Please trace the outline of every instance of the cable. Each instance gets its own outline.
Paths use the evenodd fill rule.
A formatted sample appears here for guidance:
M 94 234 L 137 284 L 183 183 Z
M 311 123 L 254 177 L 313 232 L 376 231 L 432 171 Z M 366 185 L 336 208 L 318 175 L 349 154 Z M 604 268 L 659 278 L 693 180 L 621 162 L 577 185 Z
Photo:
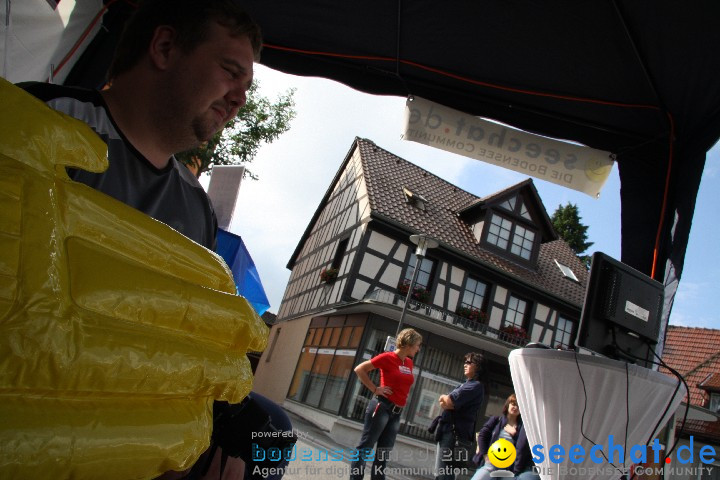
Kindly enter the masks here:
M 661 365 L 673 373 L 677 377 L 681 380 L 686 389 L 686 393 L 688 398 L 686 403 L 686 407 L 682 422 L 681 427 L 675 439 L 674 443 L 672 447 L 666 454 L 668 458 L 676 446 L 678 441 L 684 430 L 689 410 L 690 400 L 690 391 L 688 386 L 683 376 L 678 372 L 672 368 L 667 365 L 653 350 L 654 355 L 659 360 Z
M 689 409 L 689 397 L 690 391 L 684 377 L 674 369 L 666 364 L 656 353 L 649 343 L 645 343 L 648 348 L 659 361 L 659 362 L 644 359 L 628 352 L 623 349 L 616 343 L 613 345 L 624 354 L 628 356 L 639 360 L 643 360 L 651 364 L 663 366 L 679 379 L 675 389 L 662 414 L 659 418 L 650 435 L 646 443 L 648 447 L 662 420 L 668 412 L 671 404 L 672 404 L 679 389 L 681 382 L 685 386 L 688 397 L 688 402 L 686 402 L 686 408 L 680 430 L 676 436 L 675 440 L 671 448 L 667 450 L 665 455 L 668 459 L 677 445 L 678 440 L 681 436 L 685 426 Z M 634 473 L 630 480 L 634 479 Z
M 581 418 L 581 424 L 580 428 L 581 434 L 584 438 L 594 446 L 598 444 L 585 435 L 584 430 L 584 420 L 587 407 L 587 395 L 586 386 L 581 371 L 578 360 L 578 355 L 576 350 L 574 356 L 575 361 L 578 371 L 583 388 L 584 398 L 584 403 L 583 412 Z M 622 470 L 608 459 L 605 455 L 602 449 L 600 449 L 600 453 L 606 461 L 608 463 L 623 474 L 625 472 Z
M 643 109 L 660 110 L 658 106 L 647 104 L 637 104 L 612 101 L 567 95 L 542 92 L 525 89 L 517 88 L 486 82 L 455 74 L 439 69 L 408 60 L 399 59 L 401 63 L 467 83 L 490 88 L 535 96 L 548 97 L 557 99 L 619 107 Z M 395 58 L 372 55 L 354 55 L 301 49 L 264 43 L 264 48 L 316 56 L 321 56 L 348 59 L 353 59 L 386 62 L 395 62 L 399 60 Z
M 623 457 L 623 471 L 625 472 L 627 467 L 625 462 L 627 455 L 628 434 L 629 420 L 629 377 L 628 364 L 629 363 L 625 362 L 626 382 L 626 421 L 625 430 L 624 449 L 625 449 Z
M 651 271 L 651 278 L 655 279 L 657 261 L 659 253 L 662 229 L 664 225 L 667 207 L 668 195 L 671 177 L 671 172 L 673 161 L 673 152 L 675 137 L 675 127 L 673 118 L 671 114 L 667 112 L 670 127 L 669 138 L 669 143 L 668 164 L 666 174 L 665 184 L 658 228 L 656 235 L 655 243 L 653 251 L 653 259 Z
M 669 130 L 668 134 L 669 144 L 668 162 L 662 201 L 657 231 L 652 255 L 651 278 L 655 278 L 657 270 L 657 263 L 660 252 L 660 245 L 666 214 L 673 162 L 673 150 L 675 139 L 675 128 L 673 116 L 670 112 L 660 106 L 651 104 L 638 104 L 613 101 L 523 89 L 474 79 L 408 60 L 399 59 L 399 55 L 395 58 L 372 55 L 355 55 L 295 48 L 265 43 L 263 47 L 276 50 L 315 56 L 348 59 L 364 60 L 380 62 L 395 62 L 397 75 L 400 63 L 463 82 L 479 86 L 526 95 L 551 98 L 576 102 L 604 105 L 624 108 L 643 109 L 649 109 L 664 113 L 668 117 Z M 404 84 L 404 78 L 400 77 Z

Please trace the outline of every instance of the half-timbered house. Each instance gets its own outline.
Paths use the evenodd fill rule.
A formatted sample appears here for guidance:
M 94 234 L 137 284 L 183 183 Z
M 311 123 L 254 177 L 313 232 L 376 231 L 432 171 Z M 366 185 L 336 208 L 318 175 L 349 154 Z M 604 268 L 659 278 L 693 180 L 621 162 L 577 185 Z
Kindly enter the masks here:
M 419 270 L 403 322 L 424 334 L 423 348 L 415 359 L 416 380 L 402 417 L 401 436 L 410 443 L 430 440 L 426 428 L 439 410 L 437 398 L 462 382 L 462 356 L 469 351 L 483 351 L 488 364 L 485 370 L 486 398 L 478 419 L 479 426 L 486 416 L 500 413 L 505 399 L 513 390 L 506 356 L 512 349 L 531 341 L 567 348 L 576 335 L 588 270 L 564 241 L 558 238 L 531 178 L 482 199 L 385 150 L 366 139 L 356 138 L 290 259 L 287 267 L 292 271 L 267 347 L 257 367 L 255 389 L 328 429 L 329 433 L 349 442 L 359 436 L 363 412 L 371 393 L 361 385 L 352 371 L 355 365 L 383 351 L 388 336 L 394 336 L 416 264 Z M 409 235 L 428 234 L 440 243 L 418 262 Z

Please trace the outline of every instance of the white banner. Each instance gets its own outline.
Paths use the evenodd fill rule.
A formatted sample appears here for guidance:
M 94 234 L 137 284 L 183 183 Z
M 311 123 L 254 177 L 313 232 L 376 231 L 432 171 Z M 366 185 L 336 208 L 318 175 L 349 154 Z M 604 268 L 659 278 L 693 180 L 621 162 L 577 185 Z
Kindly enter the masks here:
M 457 111 L 418 97 L 406 101 L 404 139 L 423 144 L 495 165 L 579 191 L 597 198 L 611 171 L 613 162 L 609 152 L 560 141 L 532 134 Z

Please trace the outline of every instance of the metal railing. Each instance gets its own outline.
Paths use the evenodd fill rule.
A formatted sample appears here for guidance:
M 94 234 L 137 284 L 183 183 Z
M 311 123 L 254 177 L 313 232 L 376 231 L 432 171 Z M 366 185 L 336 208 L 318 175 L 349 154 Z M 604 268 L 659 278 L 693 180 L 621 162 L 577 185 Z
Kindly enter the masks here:
M 408 312 L 417 315 L 422 315 L 437 322 L 446 324 L 450 327 L 463 330 L 485 336 L 505 343 L 511 346 L 523 346 L 529 341 L 527 337 L 520 337 L 503 332 L 478 321 L 459 316 L 458 314 L 445 310 L 435 306 L 426 304 L 414 299 L 410 299 L 408 306 Z M 376 289 L 365 296 L 363 300 L 371 300 L 380 303 L 393 305 L 403 308 L 405 300 L 405 295 L 382 289 Z

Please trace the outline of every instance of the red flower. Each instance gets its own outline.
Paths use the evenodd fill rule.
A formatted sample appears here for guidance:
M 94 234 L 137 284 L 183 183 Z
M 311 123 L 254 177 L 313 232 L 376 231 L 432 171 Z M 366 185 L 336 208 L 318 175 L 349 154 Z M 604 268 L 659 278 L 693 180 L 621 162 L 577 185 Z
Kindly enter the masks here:
M 320 276 L 322 282 L 328 283 L 332 283 L 338 276 L 339 270 L 335 268 L 326 268 L 321 271 Z

